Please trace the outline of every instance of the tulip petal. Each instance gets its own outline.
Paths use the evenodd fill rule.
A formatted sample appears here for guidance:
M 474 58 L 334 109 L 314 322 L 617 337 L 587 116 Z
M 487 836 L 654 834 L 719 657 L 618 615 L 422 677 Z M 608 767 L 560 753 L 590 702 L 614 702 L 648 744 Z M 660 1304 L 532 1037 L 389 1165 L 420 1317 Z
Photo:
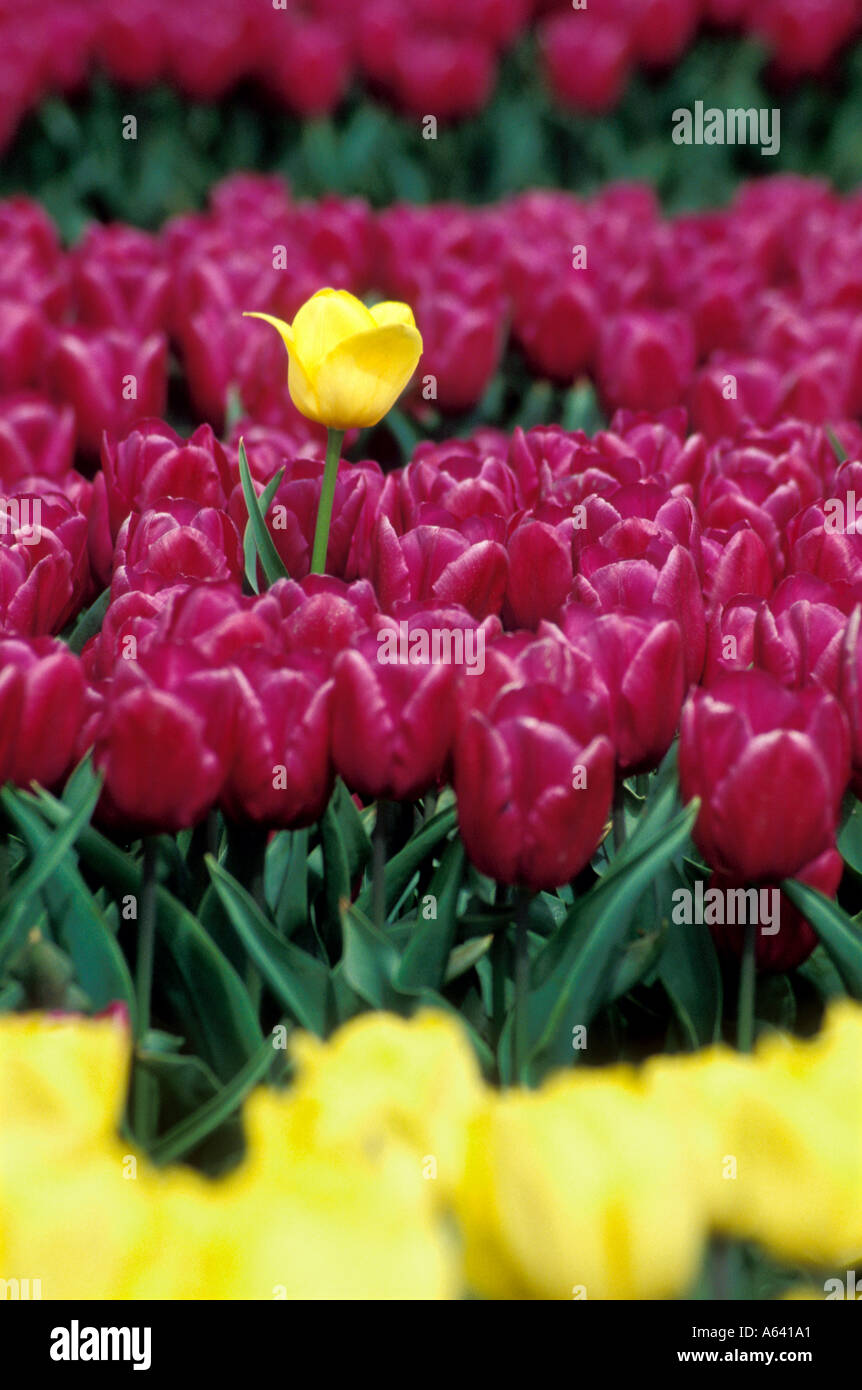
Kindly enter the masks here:
M 292 327 L 279 318 L 263 313 L 246 311 L 243 316 L 258 318 L 273 326 L 282 338 L 288 353 L 289 360 L 288 387 L 293 402 L 302 414 L 318 423 L 327 423 L 320 413 L 320 407 L 316 393 L 297 349 L 295 335 Z
M 379 327 L 398 323 L 416 327 L 414 314 L 410 306 L 405 303 L 397 301 L 384 301 L 370 307 L 369 311 L 375 323 Z
M 422 351 L 422 338 L 416 329 L 404 324 L 391 324 L 367 333 L 359 333 L 338 343 L 319 366 L 314 376 L 323 421 L 333 429 L 373 426 L 386 414 L 407 384 L 415 369 Z
M 276 317 L 265 313 L 253 311 L 243 311 L 243 317 L 252 317 L 260 319 L 275 328 L 282 338 L 289 354 L 295 351 L 295 342 L 292 328 L 284 321 Z
M 374 318 L 363 302 L 347 291 L 327 288 L 319 291 L 303 304 L 295 316 L 291 328 L 294 344 L 293 351 L 299 358 L 313 380 L 317 369 L 330 352 L 345 339 L 371 331 L 377 326 Z

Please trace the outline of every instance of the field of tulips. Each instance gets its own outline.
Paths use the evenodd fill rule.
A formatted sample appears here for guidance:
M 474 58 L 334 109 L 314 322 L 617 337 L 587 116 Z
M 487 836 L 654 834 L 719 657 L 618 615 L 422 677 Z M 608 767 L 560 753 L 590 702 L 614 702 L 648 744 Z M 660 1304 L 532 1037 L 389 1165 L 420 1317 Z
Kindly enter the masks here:
M 250 159 L 186 204 L 160 185 L 140 215 L 114 216 L 123 177 L 73 179 L 75 194 L 0 178 L 0 491 L 0 1287 L 4 1298 L 69 1301 L 254 1299 L 823 1300 L 862 1297 L 862 195 L 803 169 L 735 179 L 732 198 L 693 210 L 668 210 L 654 178 L 573 191 L 512 180 L 490 201 L 411 195 L 411 164 L 395 162 L 396 201 L 332 181 L 316 198 L 270 161 Z M 252 81 L 296 122 L 303 160 L 349 161 L 350 135 L 313 121 L 353 101 L 358 121 L 383 102 L 395 129 L 435 113 L 462 140 L 464 114 L 496 111 L 495 76 L 530 49 L 555 103 L 578 106 L 585 120 L 616 106 L 631 72 L 663 91 L 685 56 L 727 29 L 767 43 L 774 91 L 814 74 L 824 93 L 861 26 L 858 4 L 790 0 L 560 4 L 479 0 L 368 3 L 49 5 L 50 17 L 0 0 L 1 134 L 19 171 L 37 119 L 76 169 L 94 72 L 107 72 L 127 95 L 164 81 L 216 110 Z

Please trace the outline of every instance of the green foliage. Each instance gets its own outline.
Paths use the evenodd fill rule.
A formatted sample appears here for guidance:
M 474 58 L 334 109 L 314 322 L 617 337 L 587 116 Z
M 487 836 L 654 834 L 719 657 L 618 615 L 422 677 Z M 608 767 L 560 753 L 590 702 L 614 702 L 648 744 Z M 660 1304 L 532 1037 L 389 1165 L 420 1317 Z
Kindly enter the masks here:
M 246 84 L 218 104 L 191 102 L 167 87 L 127 92 L 98 77 L 80 99 L 50 98 L 25 120 L 0 172 L 0 196 L 22 190 L 40 198 L 59 222 L 65 237 L 74 241 L 92 217 L 156 228 L 169 216 L 202 206 L 211 184 L 231 171 L 250 168 L 284 173 L 299 196 L 361 195 L 378 207 L 399 199 L 417 202 L 452 198 L 468 202 L 491 200 L 532 187 L 561 187 L 587 194 L 612 179 L 649 180 L 669 210 L 718 205 L 731 197 L 740 178 L 790 171 L 826 176 L 842 190 L 856 186 L 862 177 L 862 145 L 846 136 L 862 123 L 862 46 L 846 49 L 828 79 L 806 81 L 779 92 L 771 85 L 765 52 L 751 41 L 702 36 L 669 73 L 635 74 L 617 110 L 598 118 L 563 110 L 546 88 L 533 42 L 527 38 L 503 60 L 493 100 L 473 118 L 439 127 L 437 140 L 424 140 L 419 118 L 407 118 L 356 89 L 331 117 L 303 121 Z M 749 146 L 676 147 L 671 140 L 673 110 L 701 101 L 721 107 L 781 107 L 781 149 L 773 158 Z M 122 120 L 127 113 L 137 116 L 137 140 L 122 139 Z

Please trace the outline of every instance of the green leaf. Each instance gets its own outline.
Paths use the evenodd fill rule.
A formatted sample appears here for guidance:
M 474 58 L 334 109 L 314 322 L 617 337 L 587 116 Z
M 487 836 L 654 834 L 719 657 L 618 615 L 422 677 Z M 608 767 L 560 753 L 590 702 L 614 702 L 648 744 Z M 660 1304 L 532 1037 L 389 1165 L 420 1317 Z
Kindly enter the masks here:
M 285 831 L 274 837 L 267 853 L 267 870 L 272 860 L 274 866 L 280 853 L 284 855 L 279 885 L 268 897 L 274 916 L 276 927 L 283 936 L 289 937 L 307 923 L 309 915 L 308 896 L 308 850 L 309 834 L 307 828 L 290 832 Z
M 178 1123 L 150 1148 L 150 1157 L 157 1165 L 175 1162 L 196 1148 L 234 1113 L 247 1095 L 267 1073 L 273 1058 L 272 1038 L 267 1038 L 244 1066 L 224 1086 L 220 1091 L 191 1115 Z
M 341 919 L 344 944 L 343 959 L 344 976 L 354 991 L 372 1007 L 403 1012 L 404 1001 L 395 984 L 399 963 L 399 955 L 391 941 L 379 931 L 356 905 L 346 902 L 342 910 Z
M 0 957 L 15 939 L 19 929 L 28 914 L 34 911 L 33 903 L 42 886 L 56 871 L 90 819 L 99 796 L 100 784 L 95 780 L 87 796 L 82 799 L 77 809 L 62 826 L 47 836 L 41 853 L 32 859 L 27 869 L 14 882 L 0 904 Z M 14 821 L 21 794 L 7 787 L 0 790 L 0 799 L 7 813 Z
M 586 1025 L 607 1002 L 610 982 L 619 961 L 638 899 L 665 865 L 686 845 L 700 805 L 696 800 L 665 827 L 640 838 L 640 851 L 620 854 L 604 878 L 572 909 L 562 927 L 535 960 L 530 978 L 539 984 L 528 995 L 528 1029 L 531 1070 L 543 1071 L 572 1059 L 571 1036 L 574 1025 Z M 513 1017 L 510 1012 L 504 1032 L 510 1029 Z
M 649 974 L 661 957 L 665 942 L 665 931 L 658 930 L 636 937 L 626 950 L 613 973 L 609 983 L 608 997 L 611 1002 L 626 995 Z
M 840 829 L 837 838 L 837 846 L 845 862 L 857 876 L 862 877 L 862 804 L 854 796 L 850 812 Z
M 862 931 L 858 919 L 852 919 L 835 903 L 815 889 L 796 880 L 786 879 L 781 884 L 782 890 L 813 927 L 843 980 L 849 994 L 856 999 L 862 999 Z
M 847 461 L 848 455 L 834 432 L 829 426 L 825 426 L 825 432 L 839 464 L 842 464 Z
M 110 602 L 110 588 L 106 588 L 88 608 L 81 615 L 66 642 L 71 652 L 79 656 L 89 640 L 97 634 L 100 630 Z
M 671 923 L 666 934 L 658 977 L 667 993 L 684 1038 L 692 1049 L 719 1040 L 722 1014 L 722 977 L 714 945 L 706 925 Z
M 249 956 L 278 1000 L 302 1026 L 319 1036 L 325 1036 L 331 1023 L 333 1008 L 329 971 L 320 961 L 276 933 L 250 894 L 220 865 L 210 856 L 206 856 L 207 866 L 226 913 Z
M 456 808 L 452 805 L 437 813 L 386 865 L 384 873 L 386 912 L 390 911 L 404 892 L 414 875 L 450 834 L 455 827 L 457 816 Z M 372 908 L 373 885 L 369 884 L 358 896 L 356 907 L 367 916 Z
M 455 940 L 457 924 L 456 911 L 458 896 L 464 872 L 465 854 L 462 841 L 458 838 L 449 844 L 427 890 L 427 895 L 436 898 L 436 918 L 428 920 L 420 917 L 402 958 L 397 974 L 397 985 L 400 990 L 409 991 L 425 987 L 436 990 L 442 987 Z
M 448 959 L 444 976 L 444 984 L 448 984 L 461 976 L 474 967 L 479 960 L 486 955 L 493 943 L 494 935 L 490 934 L 485 936 L 471 938 L 456 947 L 451 951 Z
M 248 524 L 251 528 L 258 557 L 268 585 L 275 583 L 278 579 L 290 577 L 277 551 L 271 536 L 265 524 L 264 515 L 253 484 L 243 440 L 239 444 L 239 469 L 242 488 L 248 514 Z M 255 592 L 257 592 L 255 574 Z
M 372 852 L 372 843 L 361 814 L 343 781 L 337 777 L 334 791 L 328 808 L 336 818 L 346 856 L 348 877 L 351 884 L 356 881 L 371 858 Z
M 58 941 L 73 961 L 77 978 L 96 1011 L 100 1010 L 119 1000 L 126 1003 L 134 1030 L 136 1013 L 134 990 L 127 963 L 105 916 L 77 870 L 70 851 L 43 886 L 42 892 Z M 35 860 L 46 853 L 51 836 L 35 809 L 19 798 L 9 812 Z
M 347 851 L 336 812 L 331 801 L 320 820 L 320 832 L 324 870 L 323 882 L 326 914 L 327 921 L 336 925 L 339 921 L 342 901 L 351 899 L 351 885 Z
M 249 519 L 246 524 L 243 541 L 244 569 L 247 582 L 255 594 L 259 593 L 257 574 L 258 547 L 254 528 L 251 519 L 251 511 L 249 511 Z M 283 466 L 268 483 L 260 497 L 258 504 L 260 516 L 265 519 L 273 498 L 284 475 L 285 469 Z
M 187 909 L 161 885 L 156 890 L 157 915 L 156 989 L 177 1017 L 192 1049 L 210 1065 L 222 1081 L 229 1079 L 260 1045 L 260 1028 L 246 990 L 237 973 Z M 76 837 L 79 856 L 99 875 L 106 888 L 115 895 L 140 897 L 142 886 L 141 865 L 89 826 Z M 45 791 L 38 792 L 39 809 L 55 824 L 64 825 L 71 819 L 68 808 Z

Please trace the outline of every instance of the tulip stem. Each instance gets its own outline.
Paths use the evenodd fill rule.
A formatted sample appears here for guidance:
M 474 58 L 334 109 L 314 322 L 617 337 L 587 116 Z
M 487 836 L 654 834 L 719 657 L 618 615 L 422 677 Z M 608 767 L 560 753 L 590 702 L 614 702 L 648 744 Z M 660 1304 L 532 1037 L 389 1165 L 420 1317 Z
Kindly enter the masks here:
M 743 951 L 740 968 L 738 1004 L 737 1043 L 739 1052 L 747 1053 L 752 1050 L 754 1038 L 754 1023 L 756 963 L 755 959 L 756 929 L 755 923 L 748 921 L 745 927 Z
M 376 806 L 376 817 L 372 840 L 372 915 L 375 926 L 380 930 L 384 929 L 386 916 L 386 896 L 385 873 L 387 857 L 387 844 L 391 820 L 388 803 L 383 799 L 378 799 Z
M 612 813 L 612 817 L 615 853 L 618 854 L 624 846 L 626 838 L 625 807 L 625 788 L 624 783 L 620 777 L 615 786 Z
M 150 1023 L 157 906 L 157 842 L 154 836 L 146 836 L 143 842 L 143 858 L 139 912 L 135 987 L 136 993 L 138 1047 L 145 1045 Z M 136 1057 L 132 1089 L 132 1111 L 133 1133 L 138 1143 L 144 1145 L 150 1137 L 156 1102 L 156 1086 L 153 1076 L 144 1069 Z
M 328 433 L 325 466 L 314 537 L 310 573 L 315 574 L 325 573 L 329 537 L 335 490 L 344 431 L 329 429 Z
M 513 1042 L 513 1068 L 512 1081 L 527 1085 L 529 962 L 528 919 L 530 896 L 519 894 L 516 906 L 515 962 L 514 981 L 515 988 Z
M 138 1017 L 138 1036 L 142 1039 L 150 1027 L 150 1017 L 155 939 L 157 880 L 156 876 L 157 854 L 157 843 L 154 837 L 148 836 L 144 838 L 143 852 L 142 880 L 138 934 L 136 973 L 136 997 Z

